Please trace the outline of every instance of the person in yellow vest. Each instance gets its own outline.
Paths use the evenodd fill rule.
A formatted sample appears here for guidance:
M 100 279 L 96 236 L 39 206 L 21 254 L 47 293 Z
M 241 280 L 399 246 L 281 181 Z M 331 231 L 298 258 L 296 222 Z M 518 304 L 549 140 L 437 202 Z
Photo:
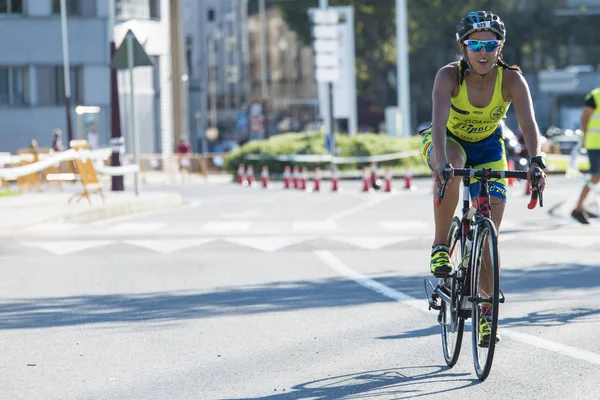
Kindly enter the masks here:
M 583 146 L 587 151 L 590 167 L 589 172 L 591 176 L 582 189 L 576 208 L 571 213 L 572 217 L 583 224 L 589 224 L 588 216 L 584 210 L 584 202 L 593 186 L 597 184 L 600 180 L 600 88 L 596 88 L 586 95 L 581 120 L 581 128 L 583 132 Z
M 506 36 L 505 26 L 500 17 L 489 11 L 473 11 L 464 16 L 457 26 L 456 37 L 462 55 L 459 61 L 448 64 L 438 71 L 434 80 L 432 96 L 433 103 L 432 127 L 420 133 L 424 135 L 421 145 L 422 157 L 432 171 L 435 182 L 433 195 L 435 200 L 444 178 L 442 174 L 446 168 L 463 168 L 466 164 L 475 169 L 488 168 L 506 171 L 507 165 L 501 122 L 512 102 L 528 153 L 531 157 L 528 176 L 531 183 L 535 167 L 546 169 L 539 140 L 539 131 L 535 119 L 529 87 L 518 66 L 510 66 L 503 61 L 502 54 Z M 430 272 L 436 277 L 446 277 L 452 272 L 447 239 L 449 228 L 459 200 L 460 179 L 455 179 L 452 172 L 442 204 L 434 207 L 434 220 L 435 230 L 430 259 Z M 493 220 L 498 230 L 501 224 L 506 202 L 507 179 L 489 182 L 490 201 Z M 491 305 L 481 303 L 480 336 L 483 340 L 489 340 L 490 332 Z M 474 198 L 479 190 L 479 183 L 470 186 L 471 194 Z M 543 192 L 547 178 L 543 173 L 538 187 Z

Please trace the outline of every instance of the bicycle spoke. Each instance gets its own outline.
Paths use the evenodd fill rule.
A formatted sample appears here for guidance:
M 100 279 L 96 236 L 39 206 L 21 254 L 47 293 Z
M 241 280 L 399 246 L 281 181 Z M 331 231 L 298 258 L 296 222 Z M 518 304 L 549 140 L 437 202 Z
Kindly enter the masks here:
M 464 320 L 459 314 L 459 303 L 460 299 L 457 295 L 458 288 L 457 286 L 456 273 L 442 281 L 450 298 L 450 302 L 442 300 L 442 309 L 440 310 L 439 321 L 441 325 L 442 345 L 445 361 L 449 367 L 454 366 L 458 359 L 460 352 L 464 327 Z M 449 247 L 453 250 L 450 259 L 453 271 L 457 271 L 461 264 L 463 255 L 462 244 L 457 234 L 460 230 L 460 221 L 456 217 L 452 222 L 449 232 Z
M 479 225 L 475 242 L 474 255 L 472 266 L 473 275 L 472 288 L 472 298 L 473 302 L 472 313 L 472 347 L 474 364 L 477 375 L 480 380 L 485 380 L 490 373 L 496 342 L 499 301 L 499 273 L 497 239 L 492 221 L 486 220 Z

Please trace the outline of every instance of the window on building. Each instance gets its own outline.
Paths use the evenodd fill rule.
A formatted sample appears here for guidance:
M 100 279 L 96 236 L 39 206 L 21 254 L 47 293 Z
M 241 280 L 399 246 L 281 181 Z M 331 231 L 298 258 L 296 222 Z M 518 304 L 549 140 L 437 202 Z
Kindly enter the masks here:
M 191 35 L 187 35 L 186 38 L 186 59 L 187 63 L 188 73 L 189 76 L 193 75 L 192 62 L 192 60 L 193 39 Z
M 139 19 L 160 19 L 160 0 L 116 0 L 116 18 L 120 20 Z
M 80 0 L 65 0 L 67 15 L 81 15 Z M 60 0 L 52 0 L 52 12 L 55 14 L 60 14 L 61 11 Z
M 28 82 L 27 77 L 27 69 L 24 67 L 0 67 L 0 106 L 19 105 L 23 105 L 27 104 L 27 87 Z
M 64 70 L 62 66 L 38 66 L 36 69 L 37 82 L 38 104 L 48 106 L 53 105 L 61 105 L 65 103 L 65 99 Z M 82 68 L 79 66 L 70 66 L 70 76 L 71 104 L 81 104 L 83 99 L 82 86 Z
M 0 0 L 0 14 L 10 14 L 23 13 L 23 0 Z
M 214 21 L 216 16 L 215 10 L 213 8 L 209 8 L 207 14 L 207 20 L 210 22 Z

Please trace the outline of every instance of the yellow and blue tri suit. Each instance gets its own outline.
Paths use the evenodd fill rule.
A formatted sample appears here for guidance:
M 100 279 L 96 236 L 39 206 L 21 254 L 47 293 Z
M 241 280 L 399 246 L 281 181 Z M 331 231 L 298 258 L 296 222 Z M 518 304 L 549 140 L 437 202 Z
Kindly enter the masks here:
M 488 168 L 499 170 L 507 170 L 507 164 L 501 120 L 505 115 L 511 103 L 503 100 L 502 91 L 503 67 L 498 67 L 496 82 L 492 99 L 486 107 L 481 108 L 473 106 L 468 99 L 466 80 L 460 85 L 458 96 L 451 98 L 451 108 L 446 128 L 448 140 L 458 144 L 462 151 L 466 161 L 466 165 L 475 169 Z M 506 195 L 507 179 L 499 179 L 489 182 L 488 186 L 490 195 L 506 201 Z M 421 144 L 421 152 L 424 160 L 433 172 L 429 156 L 433 148 L 431 133 L 431 127 L 424 132 L 424 137 Z M 471 179 L 471 196 L 475 197 L 480 189 L 477 180 Z M 458 66 L 460 74 L 460 62 Z

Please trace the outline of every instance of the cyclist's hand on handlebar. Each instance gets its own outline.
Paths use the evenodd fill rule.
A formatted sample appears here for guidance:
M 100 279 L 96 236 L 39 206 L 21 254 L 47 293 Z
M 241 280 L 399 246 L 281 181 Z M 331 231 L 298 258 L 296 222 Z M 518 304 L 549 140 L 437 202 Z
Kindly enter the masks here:
M 547 178 L 545 173 L 542 169 L 535 165 L 531 165 L 527 173 L 528 180 L 530 183 L 532 188 L 535 188 L 539 189 L 540 193 L 543 193 L 545 188 Z M 535 175 L 537 171 L 537 176 Z M 537 185 L 535 184 L 537 180 Z
M 454 176 L 454 172 L 453 168 L 451 164 L 447 162 L 439 162 L 436 166 L 433 172 L 436 185 L 436 187 L 440 187 L 445 181 L 444 172 L 447 168 L 449 171 L 448 183 L 452 180 Z

